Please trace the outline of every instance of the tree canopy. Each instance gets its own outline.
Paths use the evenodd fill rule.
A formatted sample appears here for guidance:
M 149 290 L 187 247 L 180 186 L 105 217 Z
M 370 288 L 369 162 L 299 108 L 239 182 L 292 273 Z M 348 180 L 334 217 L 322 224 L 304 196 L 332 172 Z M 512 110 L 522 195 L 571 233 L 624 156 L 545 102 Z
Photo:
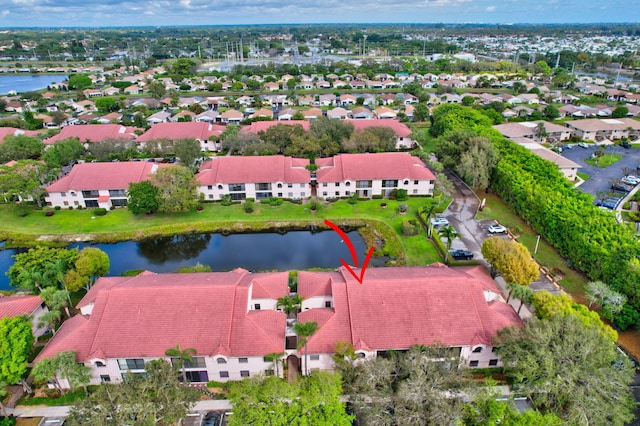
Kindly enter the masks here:
M 597 327 L 584 325 L 577 316 L 554 314 L 542 320 L 533 317 L 525 327 L 512 327 L 501 331 L 496 339 L 499 354 L 517 383 L 519 392 L 529 396 L 536 407 L 544 412 L 553 412 L 570 424 L 592 424 L 623 425 L 633 418 L 632 410 L 634 406 L 630 386 L 634 373 L 632 364 L 618 352 L 613 342 Z
M 127 205 L 128 209 L 135 215 L 144 214 L 151 214 L 157 212 L 159 207 L 158 192 L 158 188 L 149 181 L 145 180 L 138 183 L 129 183 L 128 193 L 129 199 Z
M 309 376 L 301 377 L 291 384 L 277 377 L 257 377 L 234 383 L 230 391 L 230 397 L 234 410 L 234 415 L 229 418 L 229 426 L 253 425 L 260 426 L 289 424 L 303 426 L 328 426 L 351 425 L 352 416 L 348 415 L 345 410 L 345 404 L 340 400 L 341 388 L 341 383 L 339 375 L 321 371 Z
M 32 324 L 29 318 L 25 316 L 19 317 L 8 317 L 0 319 L 0 382 L 6 382 L 10 384 L 14 384 L 21 380 L 28 367 L 28 358 L 34 342 L 34 337 L 32 333 Z
M 506 282 L 515 283 L 523 286 L 527 286 L 539 276 L 539 269 L 537 264 L 533 259 L 525 246 L 514 240 L 497 237 L 492 237 L 485 240 L 482 245 L 481 250 L 483 256 L 502 276 Z
M 168 166 L 159 168 L 153 176 L 153 183 L 158 189 L 159 211 L 169 213 L 189 211 L 197 206 L 198 202 L 198 198 L 196 182 L 195 178 L 189 169 L 183 166 Z
M 145 365 L 146 375 L 134 375 L 129 372 L 124 378 L 122 384 L 117 385 L 103 384 L 93 393 L 88 398 L 77 401 L 72 407 L 65 423 L 74 426 L 81 426 L 89 424 L 96 426 L 122 425 L 141 426 L 152 426 L 156 425 L 167 426 L 176 424 L 180 419 L 185 417 L 188 411 L 198 399 L 199 392 L 195 390 L 182 385 L 179 381 L 176 369 L 163 359 L 149 361 Z

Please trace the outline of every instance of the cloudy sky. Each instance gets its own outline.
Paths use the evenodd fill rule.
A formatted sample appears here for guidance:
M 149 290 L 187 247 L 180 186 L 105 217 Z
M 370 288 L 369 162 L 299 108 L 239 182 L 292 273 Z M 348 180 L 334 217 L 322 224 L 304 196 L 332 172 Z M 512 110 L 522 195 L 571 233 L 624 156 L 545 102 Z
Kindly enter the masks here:
M 389 0 L 385 1 L 361 0 L 142 0 L 0 0 L 0 28 L 15 27 L 136 26 L 207 25 L 301 23 L 581 23 L 606 22 L 638 22 L 640 15 L 640 1 L 636 0 Z

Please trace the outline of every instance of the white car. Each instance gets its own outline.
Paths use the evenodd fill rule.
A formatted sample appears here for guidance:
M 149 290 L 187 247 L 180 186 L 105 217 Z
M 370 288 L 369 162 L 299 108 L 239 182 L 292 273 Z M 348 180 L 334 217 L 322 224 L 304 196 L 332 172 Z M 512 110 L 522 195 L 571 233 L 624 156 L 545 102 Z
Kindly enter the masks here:
M 496 234 L 505 233 L 507 232 L 507 228 L 501 225 L 492 225 L 488 227 L 488 232 L 492 234 Z
M 449 225 L 449 221 L 445 218 L 432 218 L 430 221 L 432 225 L 432 226 L 436 227 L 443 226 L 447 226 Z
M 640 177 L 639 177 L 632 175 L 628 175 L 621 179 L 622 182 L 632 185 L 636 185 L 640 183 Z

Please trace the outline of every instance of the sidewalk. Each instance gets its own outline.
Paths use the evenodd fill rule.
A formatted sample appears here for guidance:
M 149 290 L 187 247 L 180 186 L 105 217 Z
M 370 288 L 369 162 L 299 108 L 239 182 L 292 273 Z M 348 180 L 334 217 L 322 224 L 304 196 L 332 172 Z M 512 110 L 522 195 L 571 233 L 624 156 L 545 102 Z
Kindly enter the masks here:
M 71 406 L 21 406 L 16 408 L 6 408 L 8 414 L 17 417 L 67 417 Z M 230 411 L 232 408 L 231 404 L 229 400 L 206 400 L 202 401 L 198 401 L 190 411 L 199 411 L 203 412 L 212 411 Z

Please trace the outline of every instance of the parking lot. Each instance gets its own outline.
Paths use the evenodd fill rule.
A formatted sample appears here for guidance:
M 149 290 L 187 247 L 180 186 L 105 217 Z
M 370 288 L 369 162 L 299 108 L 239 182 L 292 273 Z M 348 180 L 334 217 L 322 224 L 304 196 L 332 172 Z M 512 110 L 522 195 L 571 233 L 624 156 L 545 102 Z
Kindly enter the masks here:
M 596 144 L 589 144 L 589 147 L 585 149 L 575 145 L 570 149 L 564 149 L 561 155 L 581 165 L 580 171 L 589 175 L 589 179 L 582 184 L 579 188 L 584 192 L 592 195 L 595 197 L 598 192 L 606 192 L 611 191 L 611 183 L 623 176 L 623 168 L 628 169 L 631 174 L 637 174 L 636 166 L 640 165 L 640 149 L 631 148 L 627 149 L 620 146 L 609 145 L 605 149 L 605 153 L 610 154 L 622 154 L 622 159 L 610 166 L 605 168 L 596 167 L 586 163 L 585 160 L 589 158 L 596 149 Z

